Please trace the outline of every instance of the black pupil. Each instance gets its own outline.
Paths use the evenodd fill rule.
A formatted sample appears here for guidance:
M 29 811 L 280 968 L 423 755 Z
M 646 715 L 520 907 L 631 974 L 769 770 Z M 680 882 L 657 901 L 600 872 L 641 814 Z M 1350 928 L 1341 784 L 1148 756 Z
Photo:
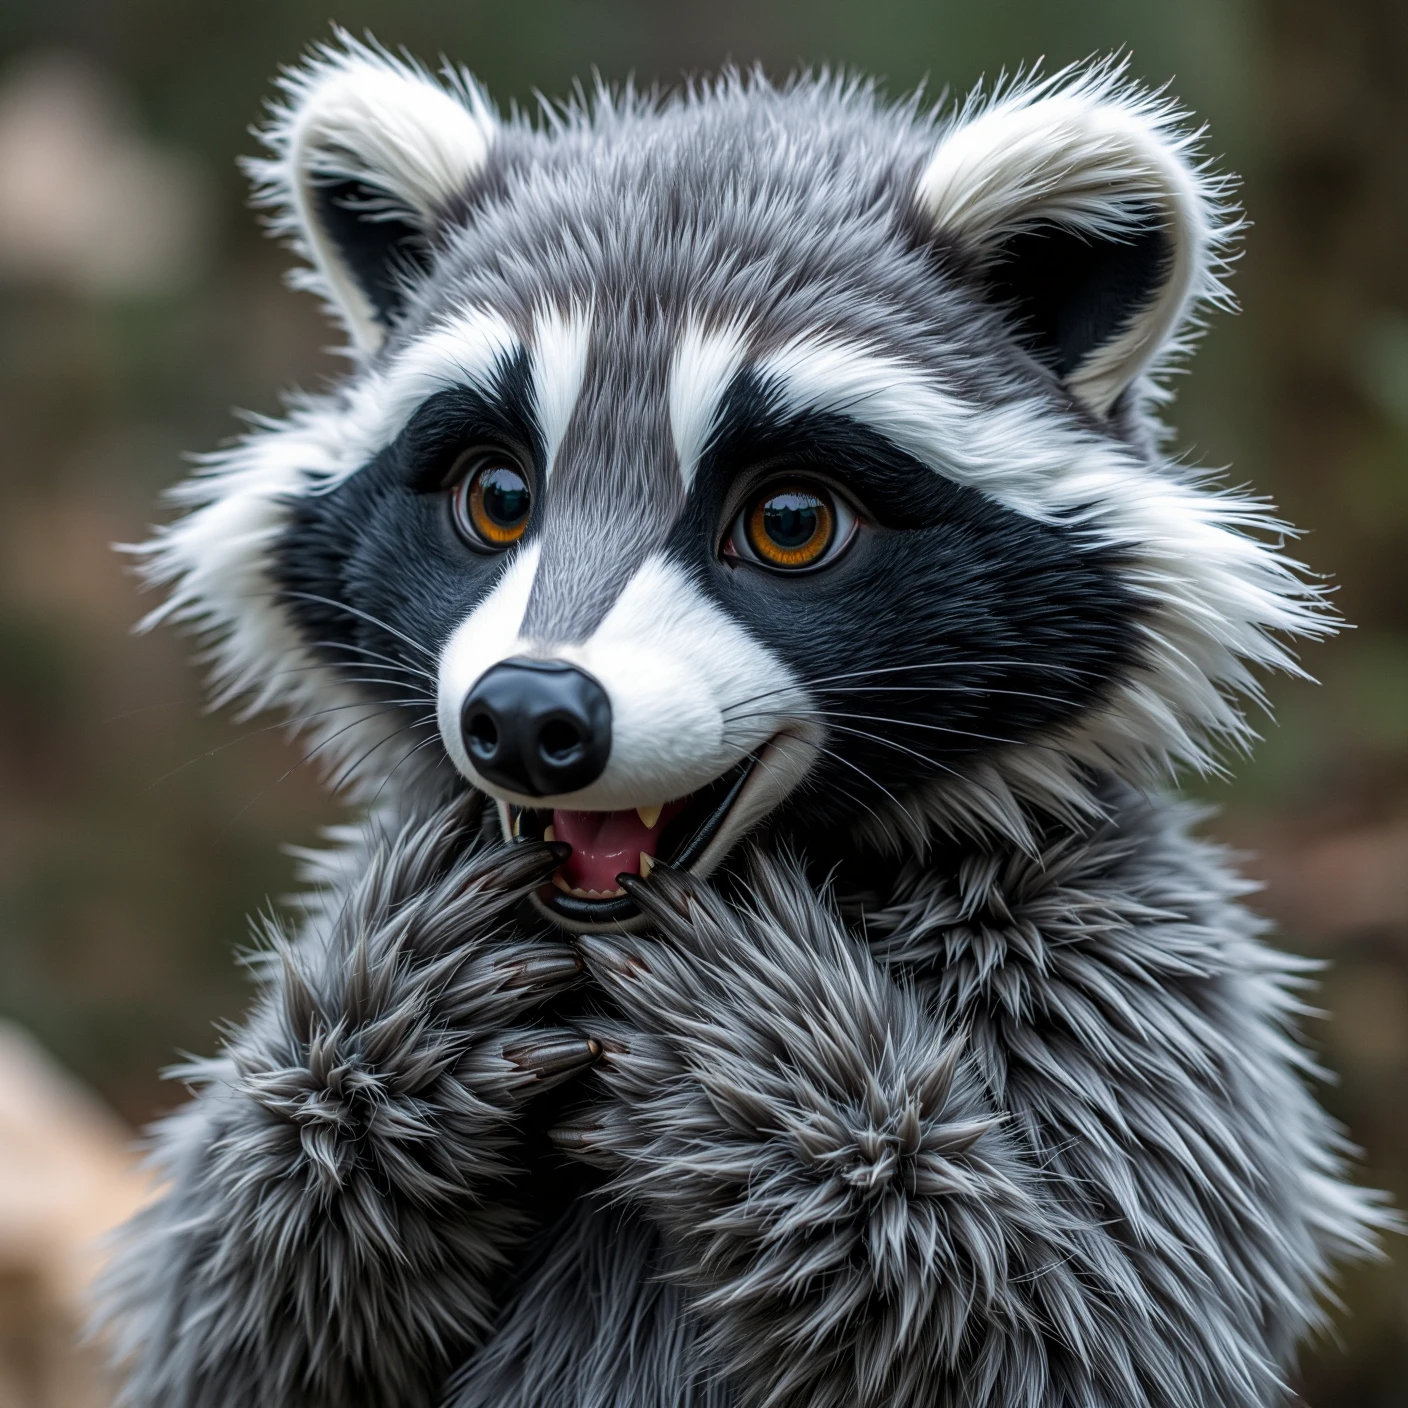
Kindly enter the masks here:
M 804 547 L 814 539 L 820 528 L 817 499 L 812 496 L 795 492 L 776 494 L 765 503 L 763 513 L 764 528 L 768 538 L 780 548 L 791 551 Z
M 517 471 L 506 467 L 495 467 L 481 471 L 480 482 L 481 497 L 485 512 L 496 525 L 505 528 L 517 527 L 526 517 L 530 507 L 530 493 L 527 483 Z

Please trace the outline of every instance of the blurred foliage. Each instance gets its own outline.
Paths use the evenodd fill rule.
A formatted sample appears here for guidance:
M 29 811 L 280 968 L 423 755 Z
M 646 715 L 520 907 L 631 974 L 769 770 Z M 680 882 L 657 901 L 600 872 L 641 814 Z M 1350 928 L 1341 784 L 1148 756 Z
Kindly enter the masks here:
M 1253 221 L 1236 281 L 1245 314 L 1216 320 L 1174 411 L 1185 456 L 1253 484 L 1310 533 L 1298 547 L 1315 570 L 1334 576 L 1339 607 L 1358 629 L 1308 653 L 1305 666 L 1324 682 L 1272 681 L 1278 722 L 1233 781 L 1198 784 L 1223 810 L 1213 829 L 1249 850 L 1285 944 L 1334 961 L 1321 997 L 1335 1020 L 1311 1032 L 1341 1079 L 1326 1098 L 1366 1151 L 1366 1177 L 1408 1202 L 1408 336 L 1408 7 L 1399 0 L 1044 0 L 810 0 L 718 0 L 709 7 L 633 0 L 345 1 L 338 21 L 428 58 L 444 53 L 473 67 L 501 104 L 533 105 L 592 75 L 667 84 L 734 59 L 784 73 L 800 62 L 863 68 L 900 93 L 922 82 L 934 96 L 1042 57 L 1048 67 L 1126 46 L 1139 76 L 1171 87 L 1210 127 L 1209 150 L 1242 176 Z M 0 92 L 31 64 L 61 61 L 105 85 L 114 119 L 168 161 L 200 208 L 191 256 L 164 286 L 100 292 L 52 277 L 0 276 L 0 1012 L 17 1017 L 136 1122 L 180 1096 L 154 1076 L 177 1048 L 209 1051 L 214 1020 L 236 1014 L 247 997 L 230 953 L 246 939 L 246 916 L 292 884 L 283 843 L 309 843 L 337 811 L 279 729 L 201 714 L 199 684 L 173 634 L 128 637 L 145 605 L 108 544 L 142 538 L 159 490 L 182 474 L 181 451 L 208 448 L 234 432 L 231 405 L 269 411 L 291 384 L 315 385 L 336 370 L 312 301 L 279 286 L 286 256 L 260 237 L 235 166 L 276 69 L 326 32 L 327 8 L 306 0 L 7 0 L 0 8 Z M 1408 1404 L 1408 1280 L 1399 1261 L 1352 1274 L 1337 1337 L 1307 1356 L 1303 1389 L 1310 1404 L 1386 1408 Z

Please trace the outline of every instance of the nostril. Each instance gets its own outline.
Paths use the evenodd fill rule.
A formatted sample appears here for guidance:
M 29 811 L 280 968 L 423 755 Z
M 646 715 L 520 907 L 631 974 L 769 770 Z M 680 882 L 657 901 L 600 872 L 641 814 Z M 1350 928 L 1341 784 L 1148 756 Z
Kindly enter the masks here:
M 590 785 L 603 773 L 611 749 L 611 705 L 602 685 L 583 670 L 566 662 L 511 658 L 492 666 L 472 685 L 461 710 L 461 735 L 467 760 L 476 776 L 494 787 L 521 795 L 541 797 L 574 792 Z
M 547 761 L 560 765 L 568 762 L 583 749 L 583 737 L 580 728 L 568 719 L 551 719 L 544 724 L 539 735 L 539 749 Z
M 487 759 L 492 757 L 497 749 L 499 738 L 498 727 L 493 717 L 486 712 L 481 711 L 473 714 L 468 721 L 467 734 L 470 747 L 476 756 Z

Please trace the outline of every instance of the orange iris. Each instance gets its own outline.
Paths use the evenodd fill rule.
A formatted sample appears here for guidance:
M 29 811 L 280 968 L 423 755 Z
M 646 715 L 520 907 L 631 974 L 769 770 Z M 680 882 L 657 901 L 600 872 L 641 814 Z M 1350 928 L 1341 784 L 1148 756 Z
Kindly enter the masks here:
M 492 547 L 509 547 L 523 537 L 529 521 L 531 506 L 531 492 L 525 477 L 516 467 L 502 461 L 491 460 L 478 468 L 460 488 L 469 525 L 483 542 Z
M 802 568 L 818 562 L 826 552 L 834 537 L 836 518 L 833 507 L 825 496 L 803 486 L 772 486 L 761 494 L 748 512 L 746 524 L 749 545 L 761 562 L 780 568 Z

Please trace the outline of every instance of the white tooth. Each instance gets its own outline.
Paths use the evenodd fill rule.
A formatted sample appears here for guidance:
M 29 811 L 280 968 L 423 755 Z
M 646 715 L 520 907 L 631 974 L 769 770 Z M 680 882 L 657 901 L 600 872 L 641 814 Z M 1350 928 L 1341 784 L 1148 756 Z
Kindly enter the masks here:
M 637 807 L 637 813 L 643 824 L 649 829 L 653 829 L 659 820 L 662 808 L 658 805 L 643 807 Z
M 555 841 L 555 828 L 550 824 L 544 827 L 543 836 L 543 841 L 548 842 Z
M 643 851 L 639 853 L 639 874 L 641 878 L 648 878 L 655 865 L 655 858 Z
M 574 893 L 573 889 L 559 873 L 555 871 L 551 878 L 553 884 L 565 893 L 569 894 Z

